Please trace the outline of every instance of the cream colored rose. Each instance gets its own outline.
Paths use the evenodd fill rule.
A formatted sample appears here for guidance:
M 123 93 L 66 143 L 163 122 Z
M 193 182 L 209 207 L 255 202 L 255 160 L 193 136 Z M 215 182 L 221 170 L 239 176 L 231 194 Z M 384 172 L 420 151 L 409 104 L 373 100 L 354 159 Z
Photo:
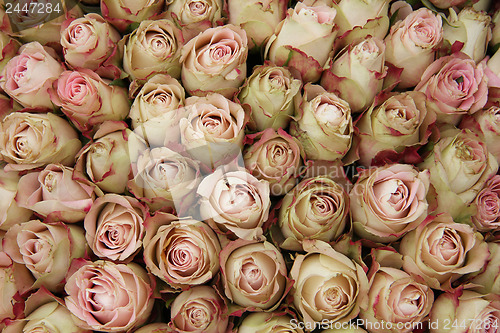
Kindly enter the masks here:
M 220 254 L 220 261 L 225 295 L 233 302 L 251 311 L 272 310 L 277 308 L 285 296 L 287 291 L 287 287 L 290 283 L 287 277 L 287 271 L 284 259 L 279 249 L 267 241 L 260 243 L 241 240 L 237 240 L 230 243 L 224 248 Z
M 320 177 L 306 178 L 299 183 L 294 189 L 286 194 L 281 204 L 278 221 L 282 233 L 285 238 L 284 242 L 280 246 L 281 248 L 298 251 L 302 250 L 302 242 L 307 239 L 316 239 L 328 242 L 333 241 L 343 233 L 348 221 L 349 213 L 349 196 L 341 186 L 330 179 L 326 177 L 318 176 Z
M 229 24 L 226 25 L 207 29 L 186 43 L 182 49 L 180 61 L 182 65 L 182 82 L 185 89 L 192 95 L 202 96 L 212 92 L 221 94 L 227 98 L 232 98 L 237 92 L 246 77 L 246 62 L 248 54 L 247 37 L 245 31 L 239 27 Z
M 322 87 L 318 85 L 306 84 L 303 95 L 297 97 L 295 104 L 295 120 L 290 126 L 290 134 L 298 139 L 304 147 L 307 159 L 333 161 L 342 158 L 348 151 L 351 145 L 353 130 L 351 111 L 348 103 L 333 93 L 328 92 Z
M 181 34 L 181 30 L 172 22 L 166 19 L 152 20 L 142 21 L 137 29 L 130 34 L 125 36 L 121 42 L 123 46 L 123 66 L 124 70 L 132 79 L 145 80 L 156 74 L 167 74 L 175 78 L 179 78 L 181 69 L 179 59 L 182 46 L 184 42 Z
M 5 172 L 3 164 L 0 169 L 0 196 L 2 199 L 0 202 L 0 230 L 5 231 L 9 229 L 13 225 L 21 222 L 25 222 L 29 221 L 32 214 L 31 210 L 22 207 L 18 205 L 15 199 L 19 188 L 18 183 L 19 185 L 20 174 L 15 171 Z
M 21 45 L 17 40 L 10 37 L 4 32 L 0 30 L 0 50 L 2 50 L 0 57 L 0 72 L 2 72 L 6 64 L 16 55 L 18 50 Z
M 411 13 L 404 19 L 392 26 L 389 35 L 385 38 L 386 48 L 386 61 L 398 67 L 403 69 L 399 78 L 400 82 L 397 86 L 403 89 L 416 86 L 419 82 L 421 76 L 425 70 L 435 59 L 435 51 L 442 41 L 443 37 L 443 29 L 441 16 L 435 14 L 427 8 L 421 8 Z
M 238 327 L 237 333 L 304 333 L 304 330 L 298 327 L 298 321 L 294 324 L 294 320 L 291 316 L 276 312 L 257 312 L 255 313 L 251 313 L 245 317 Z
M 429 286 L 434 289 L 445 290 L 452 290 L 452 283 L 465 274 L 476 272 L 484 266 L 489 256 L 488 247 L 481 234 L 475 231 L 468 225 L 454 222 L 449 214 L 443 213 L 422 223 L 415 229 L 403 237 L 400 246 L 400 252 L 403 256 L 403 269 L 417 279 L 422 279 Z
M 468 282 L 473 284 L 471 289 L 482 294 L 500 294 L 500 273 L 498 269 L 500 261 L 500 243 L 496 242 L 488 242 L 488 247 L 490 254 L 486 267 L 480 271 L 472 273 L 469 277 Z
M 226 233 L 232 238 L 240 238 L 248 240 L 261 240 L 263 236 L 262 224 L 267 221 L 271 204 L 270 197 L 270 191 L 268 182 L 264 180 L 259 180 L 245 170 L 226 171 L 221 167 L 203 179 L 198 188 L 197 193 L 200 197 L 200 213 L 202 218 L 215 230 L 222 233 Z
M 31 169 L 43 166 L 52 163 L 60 163 L 64 165 L 72 165 L 75 160 L 75 156 L 81 147 L 81 143 L 76 132 L 67 121 L 62 118 L 51 113 L 41 113 L 13 112 L 4 118 L 0 124 L 0 154 L 5 162 L 9 163 L 8 168 L 20 170 Z
M 493 28 L 492 29 L 492 38 L 490 42 L 492 46 L 494 46 L 500 43 L 500 12 L 498 9 L 492 17 Z
M 100 3 L 100 7 L 103 17 L 117 28 L 120 32 L 124 32 L 132 23 L 136 22 L 138 23 L 147 20 L 152 19 L 163 11 L 165 0 L 102 0 Z
M 255 66 L 251 75 L 240 89 L 238 96 L 238 100 L 243 104 L 248 104 L 251 109 L 250 117 L 252 126 L 258 131 L 263 131 L 268 128 L 278 129 L 279 128 L 287 128 L 294 112 L 294 97 L 299 93 L 301 85 L 301 81 L 293 78 L 289 70 L 283 67 L 266 64 L 261 66 Z
M 347 322 L 358 315 L 360 306 L 364 307 L 369 289 L 367 277 L 361 266 L 342 254 L 336 251 L 327 243 L 316 240 L 307 240 L 302 244 L 306 253 L 297 255 L 290 272 L 290 276 L 295 282 L 291 290 L 294 305 L 303 319 L 304 324 L 314 328 L 315 322 Z

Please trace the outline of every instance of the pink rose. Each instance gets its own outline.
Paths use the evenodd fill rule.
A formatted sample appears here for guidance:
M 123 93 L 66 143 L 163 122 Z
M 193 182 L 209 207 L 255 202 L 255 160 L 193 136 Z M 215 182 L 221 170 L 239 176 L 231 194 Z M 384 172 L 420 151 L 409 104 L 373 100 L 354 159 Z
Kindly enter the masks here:
M 54 87 L 49 92 L 52 100 L 57 106 L 61 107 L 62 111 L 83 134 L 88 136 L 94 133 L 100 124 L 107 120 L 115 121 L 124 120 L 129 113 L 130 107 L 127 90 L 125 88 L 109 85 L 109 80 L 104 80 L 92 71 L 88 69 L 82 69 L 78 71 L 66 71 L 62 73 L 58 80 L 54 83 Z
M 228 328 L 228 310 L 225 300 L 217 293 L 215 289 L 209 286 L 196 286 L 179 294 L 174 300 L 171 306 L 171 320 L 169 325 L 175 332 L 182 333 L 186 333 L 190 332 L 197 333 L 226 333 Z
M 55 52 L 51 49 L 43 46 L 37 42 L 32 42 L 22 46 L 19 54 L 11 59 L 3 69 L 0 80 L 0 87 L 10 96 L 25 107 L 38 107 L 52 109 L 53 107 L 50 97 L 47 91 L 52 84 L 61 74 L 64 70 L 63 66 L 56 58 Z
M 121 71 L 117 66 L 119 65 L 119 54 L 117 44 L 121 37 L 117 31 L 98 14 L 90 13 L 83 17 L 71 21 L 67 21 L 61 28 L 61 44 L 63 48 L 63 53 L 67 64 L 74 68 L 86 68 L 95 72 L 101 76 L 110 79 L 116 79 L 120 77 Z
M 500 231 L 500 175 L 494 175 L 488 180 L 483 189 L 479 192 L 474 201 L 477 207 L 477 213 L 472 218 L 473 223 L 479 231 L 485 232 L 490 231 Z
M 73 179 L 73 169 L 59 164 L 49 164 L 43 171 L 29 173 L 21 177 L 19 181 L 19 187 L 16 199 L 17 203 L 22 207 L 27 208 L 47 219 L 53 221 L 63 221 L 69 223 L 73 223 L 82 221 L 91 207 L 95 197 L 94 190 L 94 186 L 88 185 Z
M 165 0 L 102 0 L 100 3 L 100 7 L 102 14 L 105 19 L 116 27 L 122 34 L 131 24 L 135 22 L 139 23 L 145 20 L 151 19 L 158 15 L 163 9 L 165 5 Z
M 141 248 L 145 230 L 144 222 L 148 214 L 144 206 L 136 199 L 131 197 L 114 194 L 107 194 L 97 198 L 85 217 L 84 223 L 86 240 L 92 250 L 98 257 L 115 261 L 126 262 L 131 261 Z
M 116 332 L 125 332 L 146 322 L 150 315 L 154 304 L 153 294 L 154 282 L 143 268 L 136 264 L 117 264 L 107 261 L 88 262 L 83 260 L 73 262 L 66 279 L 65 291 L 67 295 L 64 300 L 67 308 L 76 318 L 79 327 L 97 331 Z
M 222 94 L 227 98 L 232 98 L 237 92 L 246 77 L 246 62 L 248 53 L 247 38 L 245 31 L 239 27 L 229 24 L 222 26 L 208 29 L 198 35 L 185 44 L 182 50 L 180 61 L 182 65 L 182 70 L 181 75 L 184 88 L 192 95 L 205 95 L 211 92 Z
M 474 113 L 481 109 L 487 102 L 488 94 L 487 84 L 484 73 L 484 64 L 481 63 L 477 65 L 473 60 L 463 53 L 456 53 L 449 56 L 442 57 L 433 62 L 424 72 L 415 90 L 424 92 L 429 100 L 435 103 L 436 107 L 434 108 L 438 116 L 438 121 L 450 123 L 454 124 L 458 123 L 463 114 L 470 113 Z
M 60 222 L 56 223 L 45 223 L 38 220 L 30 221 L 14 225 L 8 230 L 3 239 L 3 246 L 4 250 L 12 259 L 16 263 L 25 265 L 31 272 L 35 280 L 32 288 L 39 288 L 43 286 L 52 291 L 61 291 L 64 285 L 64 278 L 70 266 L 71 261 L 75 258 L 80 258 L 84 256 L 86 252 L 86 243 L 84 239 L 84 232 L 82 228 L 74 225 L 66 225 Z

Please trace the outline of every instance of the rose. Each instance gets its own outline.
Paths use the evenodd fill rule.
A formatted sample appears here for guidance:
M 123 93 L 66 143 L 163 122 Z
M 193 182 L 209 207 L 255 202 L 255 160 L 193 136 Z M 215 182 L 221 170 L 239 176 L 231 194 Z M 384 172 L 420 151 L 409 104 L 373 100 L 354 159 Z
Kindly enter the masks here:
M 479 137 L 486 145 L 489 152 L 495 156 L 497 162 L 500 162 L 500 147 L 497 143 L 498 138 L 500 135 L 500 107 L 494 106 L 489 108 L 480 110 L 472 115 L 465 115 L 460 123 L 459 128 L 464 129 L 469 129 L 479 136 Z
M 415 90 L 424 92 L 429 100 L 435 103 L 436 107 L 434 108 L 437 113 L 439 121 L 455 124 L 459 122 L 461 116 L 466 113 L 474 113 L 481 109 L 487 101 L 488 92 L 486 79 L 484 77 L 484 64 L 479 64 L 476 66 L 475 62 L 464 53 L 454 53 L 453 55 L 440 57 L 429 66 L 422 75 L 419 83 L 415 88 Z
M 84 221 L 85 235 L 87 242 L 94 254 L 103 259 L 109 259 L 114 261 L 127 262 L 131 261 L 142 247 L 142 240 L 145 231 L 144 222 L 148 215 L 147 211 L 141 203 L 136 199 L 131 197 L 114 194 L 107 194 L 97 198 L 85 217 Z
M 0 80 L 0 86 L 8 95 L 25 107 L 39 107 L 52 109 L 53 107 L 47 90 L 64 70 L 63 66 L 56 60 L 56 53 L 51 49 L 43 46 L 37 42 L 34 42 L 23 45 L 20 49 L 20 53 L 11 59 L 3 69 Z
M 457 14 L 455 11 L 451 10 L 448 20 L 450 24 L 444 26 L 444 38 L 451 46 L 456 42 L 464 43 L 461 51 L 473 59 L 476 63 L 482 60 L 486 54 L 488 44 L 492 37 L 491 22 L 491 17 L 485 12 L 478 11 L 472 7 L 466 7 Z
M 194 192 L 197 188 L 200 181 L 200 172 L 198 163 L 176 152 L 165 147 L 159 147 L 145 150 L 139 156 L 137 161 L 132 164 L 134 178 L 128 182 L 128 187 L 130 191 L 138 199 L 147 203 L 151 210 L 158 210 L 167 207 L 176 208 L 177 212 L 180 213 L 192 204 L 194 199 Z
M 16 55 L 18 50 L 20 46 L 20 43 L 15 39 L 9 37 L 6 33 L 2 32 L 0 32 L 0 48 L 1 52 L 0 59 L 0 72 L 2 72 L 7 63 Z
M 74 172 L 74 177 L 80 180 L 86 181 L 90 181 L 103 191 L 117 193 L 124 193 L 129 177 L 129 172 L 131 167 L 129 151 L 129 139 L 131 134 L 130 130 L 121 130 L 109 133 L 92 142 L 90 142 L 82 148 L 78 154 Z
M 125 36 L 120 43 L 123 45 L 123 67 L 126 73 L 128 73 L 132 79 L 146 80 L 155 74 L 168 74 L 175 78 L 179 78 L 181 69 L 179 61 L 180 54 L 183 41 L 181 30 L 174 25 L 174 23 L 166 19 L 150 21 L 142 21 L 137 29 L 130 34 Z
M 40 113 L 14 112 L 5 117 L 0 124 L 0 154 L 4 160 L 9 163 L 8 168 L 13 169 L 20 170 L 37 168 L 52 163 L 60 163 L 64 165 L 73 165 L 75 156 L 81 147 L 81 143 L 76 132 L 66 120 L 51 113 L 44 114 Z
M 291 316 L 280 313 L 272 312 L 254 312 L 256 313 L 251 313 L 243 319 L 238 328 L 238 333 L 304 333 L 304 330 L 298 327 L 294 327 L 293 320 L 294 320 Z
M 422 223 L 415 229 L 411 231 L 402 238 L 400 246 L 400 252 L 403 256 L 403 269 L 417 279 L 422 279 L 429 286 L 434 289 L 451 291 L 453 282 L 459 279 L 462 275 L 478 271 L 484 266 L 489 256 L 488 247 L 480 233 L 476 232 L 468 225 L 454 222 L 449 214 L 444 213 L 434 217 L 430 218 Z
M 293 71 L 299 74 L 303 82 L 315 82 L 320 78 L 323 67 L 327 62 L 329 54 L 332 49 L 337 30 L 334 20 L 336 14 L 336 10 L 321 2 L 314 0 L 309 0 L 297 3 L 294 8 L 288 10 L 287 17 L 278 24 L 273 35 L 269 39 L 265 47 L 264 57 L 278 66 L 284 66 L 285 64 Z
M 196 95 L 200 96 L 213 92 L 221 94 L 228 98 L 232 98 L 237 92 L 246 77 L 246 61 L 248 53 L 247 38 L 245 31 L 239 27 L 229 24 L 223 26 L 207 29 L 186 43 L 182 48 L 180 61 L 182 65 L 182 69 L 181 73 L 183 86 L 191 95 Z
M 298 251 L 302 250 L 302 242 L 307 239 L 318 239 L 327 242 L 333 241 L 339 237 L 343 232 L 348 221 L 349 207 L 349 196 L 341 186 L 327 177 L 320 176 L 312 178 L 306 178 L 299 183 L 294 189 L 286 194 L 282 201 L 278 220 L 280 229 L 285 239 L 280 247 L 290 250 Z
M 0 204 L 0 230 L 5 231 L 9 229 L 14 224 L 29 221 L 32 214 L 31 210 L 22 207 L 17 204 L 15 198 L 19 188 L 19 184 L 20 174 L 15 171 L 5 172 L 3 165 L 0 169 L 0 196 L 2 200 Z
M 430 332 L 435 333 L 445 332 L 454 333 L 497 331 L 500 324 L 499 320 L 500 316 L 500 305 L 499 301 L 469 290 L 464 290 L 463 293 L 442 293 L 436 300 L 430 314 L 430 322 L 442 322 L 443 317 L 451 323 L 462 323 L 456 327 L 451 328 L 443 327 L 446 325 L 438 325 L 435 327 L 431 327 Z
M 467 1 L 465 0 L 430 0 L 431 3 L 435 6 L 439 8 L 443 9 L 456 6 L 459 6 L 465 3 Z
M 367 333 L 367 331 L 362 328 L 355 325 L 352 326 L 347 324 L 345 329 L 340 328 L 338 329 L 332 328 L 334 329 L 329 329 L 321 331 L 321 333 Z
M 18 189 L 16 200 L 19 206 L 33 211 L 47 220 L 45 221 L 63 221 L 69 223 L 75 223 L 83 220 L 91 207 L 95 198 L 94 187 L 73 179 L 73 168 L 68 167 L 58 164 L 48 164 L 42 171 L 29 173 L 21 177 L 18 184 Z
M 477 207 L 477 213 L 472 217 L 472 221 L 478 230 L 483 232 L 500 230 L 500 175 L 493 175 L 486 183 L 483 189 L 479 192 L 474 201 Z
M 214 288 L 207 286 L 196 286 L 179 294 L 174 300 L 171 307 L 171 319 L 169 326 L 176 332 L 183 333 L 187 332 L 224 333 L 227 331 L 228 325 L 227 306 L 224 300 L 218 294 Z
M 139 23 L 153 18 L 159 14 L 163 10 L 164 4 L 164 0 L 102 0 L 100 3 L 100 7 L 103 17 L 117 28 L 120 32 L 124 32 L 128 26 L 135 22 Z
M 243 104 L 248 104 L 251 109 L 250 118 L 255 129 L 259 131 L 263 131 L 268 128 L 278 129 L 279 128 L 286 128 L 294 111 L 294 96 L 298 94 L 300 90 L 301 84 L 300 80 L 293 78 L 289 70 L 285 68 L 267 63 L 261 66 L 255 66 L 251 75 L 240 89 L 238 96 L 238 100 Z
M 291 291 L 294 306 L 302 317 L 305 325 L 313 325 L 317 322 L 326 322 L 330 323 L 341 322 L 347 322 L 358 315 L 360 307 L 364 305 L 368 291 L 368 279 L 361 266 L 335 250 L 327 243 L 316 240 L 304 240 L 303 245 L 306 254 L 297 254 L 290 272 L 290 278 L 295 281 Z
M 351 44 L 333 60 L 326 67 L 321 79 L 321 85 L 328 91 L 334 92 L 341 98 L 347 101 L 351 107 L 352 113 L 361 112 L 371 105 L 376 95 L 382 90 L 383 84 L 383 79 L 386 75 L 387 69 L 384 65 L 385 59 L 385 45 L 382 39 L 368 36 L 367 38 L 356 44 Z
M 443 29 L 441 16 L 435 14 L 427 8 L 422 8 L 411 13 L 404 19 L 397 22 L 391 29 L 389 35 L 385 38 L 386 50 L 385 54 L 386 61 L 402 69 L 400 80 L 398 87 L 403 89 L 416 86 L 419 82 L 422 75 L 426 69 L 435 60 L 435 50 L 440 44 L 443 38 Z
M 173 215 L 165 213 L 158 213 L 147 223 L 147 229 L 144 241 L 144 260 L 151 273 L 169 284 L 172 288 L 186 290 L 195 285 L 201 285 L 212 279 L 219 270 L 219 255 L 221 248 L 217 236 L 209 226 L 202 222 L 188 218 L 179 220 Z
M 166 9 L 167 15 L 182 28 L 183 35 L 186 41 L 194 37 L 204 30 L 215 26 L 221 23 L 222 17 L 223 4 L 221 0 L 172 0 L 168 5 Z
M 76 317 L 78 326 L 87 329 L 110 332 L 124 332 L 140 325 L 148 319 L 154 303 L 153 294 L 154 283 L 143 268 L 136 264 L 117 264 L 107 261 L 88 262 L 80 260 L 73 263 L 67 276 L 65 290 L 67 295 L 64 299 L 68 310 Z
M 250 48 L 260 47 L 264 45 L 265 41 L 273 34 L 276 27 L 286 16 L 287 6 L 288 2 L 285 0 L 273 0 L 265 2 L 255 1 L 230 0 L 227 2 L 228 8 L 229 23 L 240 26 L 246 31 L 250 44 L 249 43 Z
M 471 203 L 489 178 L 493 175 L 497 173 L 498 164 L 493 156 L 488 151 L 485 144 L 481 141 L 471 132 L 467 130 L 460 131 L 453 129 L 441 132 L 441 139 L 437 141 L 428 157 L 418 166 L 421 170 L 426 169 L 430 170 L 431 182 L 437 193 L 438 212 L 450 212 L 454 218 L 459 219 L 467 215 L 466 208 L 463 206 Z
M 304 88 L 304 92 L 302 96 L 297 95 L 295 105 L 295 119 L 290 126 L 290 134 L 298 139 L 303 144 L 307 159 L 333 161 L 342 158 L 348 151 L 351 145 L 353 130 L 351 111 L 348 103 L 333 93 L 328 92 L 322 87 L 318 85 L 314 85 L 307 83 Z
M 410 91 L 395 94 L 387 99 L 380 106 L 373 105 L 362 115 L 356 123 L 359 133 L 355 140 L 353 145 L 362 165 L 366 166 L 370 166 L 374 158 L 380 153 L 389 151 L 399 153 L 403 153 L 407 147 L 416 147 L 426 144 L 432 132 L 432 125 L 435 123 L 436 117 L 435 113 L 428 109 L 426 98 L 422 92 Z
M 8 230 L 3 239 L 3 249 L 10 257 L 16 263 L 25 265 L 30 271 L 36 280 L 32 287 L 37 288 L 43 286 L 52 291 L 60 291 L 64 285 L 64 278 L 70 266 L 72 259 L 84 257 L 86 246 L 84 238 L 84 232 L 81 228 L 74 225 L 66 225 L 60 222 L 56 223 L 45 223 L 38 220 L 32 220 L 30 221 L 14 225 Z
M 122 71 L 117 67 L 119 64 L 119 53 L 117 48 L 117 44 L 121 37 L 119 33 L 98 14 L 90 13 L 83 17 L 71 21 L 67 21 L 61 28 L 61 34 L 60 41 L 66 63 L 73 68 L 86 68 L 95 72 L 101 76 L 110 79 L 116 79 L 120 77 Z
M 370 281 L 370 288 L 368 294 L 368 306 L 360 311 L 360 317 L 364 322 L 365 327 L 369 328 L 370 332 L 412 332 L 417 323 L 421 323 L 425 320 L 431 309 L 434 299 L 433 291 L 425 284 L 418 282 L 407 273 L 401 270 L 390 267 L 381 267 L 377 264 L 376 269 L 371 272 Z M 404 329 L 399 327 L 403 323 Z M 384 322 L 384 328 L 381 328 Z M 390 328 L 390 322 L 393 328 Z
M 276 131 L 270 127 L 262 132 L 247 136 L 246 141 L 248 145 L 245 149 L 243 156 L 246 169 L 253 175 L 259 179 L 268 180 L 271 191 L 271 195 L 277 196 L 285 194 L 294 187 L 296 180 L 300 175 L 300 168 L 305 155 L 303 148 L 299 141 L 291 136 L 280 128 Z
M 130 106 L 126 89 L 118 86 L 109 85 L 109 81 L 104 80 L 92 71 L 88 69 L 82 69 L 78 71 L 66 71 L 62 73 L 58 80 L 54 82 L 53 88 L 48 90 L 52 101 L 56 105 L 61 107 L 62 111 L 70 120 L 83 134 L 88 136 L 97 130 L 99 125 L 108 120 L 117 121 L 125 119 L 128 114 Z
M 187 111 L 187 116 L 179 121 L 179 126 L 181 137 L 181 143 L 192 157 L 211 169 L 235 158 L 236 155 L 240 154 L 243 147 L 244 134 L 244 128 L 247 120 L 245 112 L 241 105 L 231 101 L 225 97 L 219 94 L 210 94 L 204 97 L 193 96 L 185 100 L 185 107 Z
M 224 287 L 224 291 L 229 300 L 251 311 L 257 311 L 266 310 L 271 311 L 277 308 L 288 291 L 288 287 L 290 282 L 287 277 L 287 271 L 284 259 L 279 250 L 269 242 L 264 242 L 260 243 L 241 240 L 237 240 L 228 244 L 220 254 L 220 263 Z
M 378 242 L 392 242 L 400 238 L 406 233 L 420 225 L 427 216 L 428 210 L 427 195 L 430 183 L 428 170 L 419 172 L 411 165 L 395 164 L 377 168 L 367 169 L 360 172 L 356 183 L 350 192 L 352 221 L 355 232 L 362 238 Z
M 137 330 L 136 329 L 135 333 L 168 333 L 172 332 L 167 323 L 152 323 L 154 324 L 149 324 L 145 326 L 143 326 Z
M 267 221 L 270 207 L 270 190 L 268 182 L 264 180 L 259 180 L 250 174 L 246 170 L 226 171 L 221 167 L 203 179 L 198 188 L 197 193 L 200 197 L 200 212 L 201 216 L 215 231 L 228 234 L 232 238 L 236 237 L 248 240 L 260 240 L 263 235 L 262 224 Z
M 490 40 L 490 44 L 493 46 L 498 45 L 496 44 L 500 43 L 500 23 L 499 25 L 500 19 L 500 12 L 498 9 L 492 17 L 493 28 L 492 29 L 492 39 Z
M 476 273 L 471 274 L 469 281 L 473 285 L 472 289 L 483 294 L 494 294 L 498 295 L 500 292 L 500 274 L 498 270 L 500 258 L 500 243 L 496 242 L 488 242 L 488 247 L 490 254 L 487 264 L 482 270 Z

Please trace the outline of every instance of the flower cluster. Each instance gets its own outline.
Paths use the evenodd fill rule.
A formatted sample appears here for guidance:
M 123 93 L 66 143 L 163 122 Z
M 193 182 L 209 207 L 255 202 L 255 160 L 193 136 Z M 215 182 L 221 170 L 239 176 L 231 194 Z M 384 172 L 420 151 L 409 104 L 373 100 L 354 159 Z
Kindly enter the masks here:
M 491 332 L 500 332 L 500 73 L 500 5 L 494 1 L 434 0 L 79 0 L 0 1 L 0 331 L 8 333 L 75 333 L 106 332 L 129 333 L 190 333 Z

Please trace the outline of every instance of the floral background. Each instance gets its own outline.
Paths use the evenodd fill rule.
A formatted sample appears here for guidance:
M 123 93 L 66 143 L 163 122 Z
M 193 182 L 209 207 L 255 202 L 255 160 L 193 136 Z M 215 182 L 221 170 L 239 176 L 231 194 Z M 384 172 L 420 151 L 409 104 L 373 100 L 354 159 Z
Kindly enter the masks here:
M 499 332 L 500 308 L 500 60 L 500 9 L 498 1 L 430 0 L 302 0 L 91 0 L 71 1 L 49 0 L 4 1 L 0 12 L 0 327 L 5 333 L 154 332 L 375 332 Z

